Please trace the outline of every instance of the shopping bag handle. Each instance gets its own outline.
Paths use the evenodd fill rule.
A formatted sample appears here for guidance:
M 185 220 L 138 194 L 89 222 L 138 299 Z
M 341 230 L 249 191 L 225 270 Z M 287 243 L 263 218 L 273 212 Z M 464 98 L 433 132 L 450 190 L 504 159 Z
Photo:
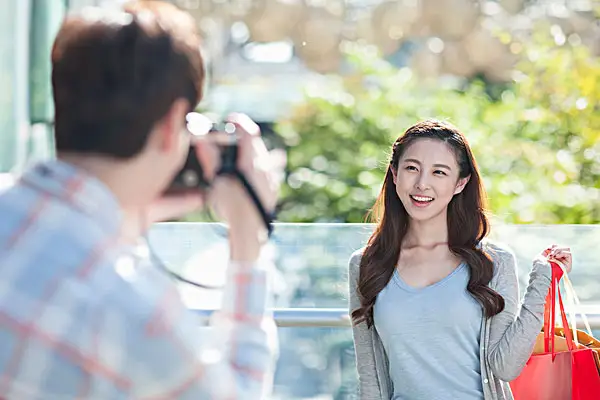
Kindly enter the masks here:
M 566 292 L 567 296 L 567 300 L 572 310 L 571 315 L 571 326 L 573 330 L 574 340 L 576 345 L 578 346 L 578 340 L 576 332 L 577 327 L 576 318 L 578 313 L 581 315 L 584 326 L 588 335 L 593 336 L 592 330 L 589 321 L 586 314 L 582 311 L 577 312 L 576 309 L 578 306 L 581 310 L 581 302 L 577 294 L 571 281 L 566 272 L 566 267 L 560 261 L 556 261 L 563 271 L 563 276 L 564 288 Z
M 546 302 L 544 312 L 544 349 L 546 353 L 551 353 L 553 361 L 556 355 L 555 344 L 556 299 L 558 299 L 560 313 L 568 349 L 572 352 L 575 348 L 573 341 L 573 335 L 569 327 L 559 286 L 560 279 L 564 276 L 564 271 L 559 264 L 552 260 L 550 263 L 552 272 L 551 275 L 551 286 L 548 294 L 546 298 Z

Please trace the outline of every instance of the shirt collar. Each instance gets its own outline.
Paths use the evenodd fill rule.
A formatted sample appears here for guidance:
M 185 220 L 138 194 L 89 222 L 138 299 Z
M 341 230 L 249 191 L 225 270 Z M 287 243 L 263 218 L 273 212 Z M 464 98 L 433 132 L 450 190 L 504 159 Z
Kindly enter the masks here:
M 36 164 L 21 177 L 22 183 L 59 200 L 64 202 L 86 214 L 111 233 L 115 233 L 120 227 L 122 215 L 118 201 L 110 190 L 98 179 L 86 172 L 68 163 L 58 160 L 52 160 Z

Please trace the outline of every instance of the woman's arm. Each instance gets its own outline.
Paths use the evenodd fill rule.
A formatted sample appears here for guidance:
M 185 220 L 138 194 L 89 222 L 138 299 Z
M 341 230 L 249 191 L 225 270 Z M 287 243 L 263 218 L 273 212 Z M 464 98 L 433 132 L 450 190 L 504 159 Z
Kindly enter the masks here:
M 515 256 L 510 250 L 489 244 L 488 250 L 493 259 L 496 270 L 496 290 L 505 300 L 505 309 L 491 319 L 489 346 L 487 350 L 487 360 L 492 371 L 499 379 L 509 382 L 519 375 L 532 353 L 535 341 L 543 325 L 543 316 L 546 296 L 551 285 L 551 268 L 548 262 L 541 257 L 534 260 L 523 302 L 519 309 L 519 289 Z
M 359 380 L 360 399 L 367 399 L 372 400 L 377 399 L 381 399 L 381 392 L 378 383 L 373 345 L 372 333 L 367 327 L 366 322 L 356 324 L 353 323 L 353 336 L 357 369 Z M 349 313 L 361 306 L 357 292 L 357 285 L 359 274 L 359 268 L 362 252 L 360 249 L 351 256 L 349 263 Z

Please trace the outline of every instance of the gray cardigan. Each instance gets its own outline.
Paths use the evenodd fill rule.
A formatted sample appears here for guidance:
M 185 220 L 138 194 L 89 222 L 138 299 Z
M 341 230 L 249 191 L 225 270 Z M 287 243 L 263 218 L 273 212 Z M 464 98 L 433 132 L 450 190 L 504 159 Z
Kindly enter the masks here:
M 519 308 L 519 291 L 515 257 L 510 249 L 486 241 L 483 245 L 485 250 L 492 258 L 495 268 L 494 276 L 489 285 L 505 299 L 505 307 L 502 312 L 491 318 L 482 318 L 482 324 L 480 346 L 481 372 L 485 400 L 513 400 L 508 383 L 519 375 L 532 352 L 536 338 L 542 327 L 545 299 L 551 283 L 551 269 L 548 263 L 540 257 L 534 260 L 528 286 L 522 302 Z M 393 386 L 389 376 L 388 361 L 383 346 L 375 328 L 368 329 L 365 322 L 353 326 L 353 334 L 359 383 L 360 399 L 367 400 L 390 399 L 393 392 Z M 349 308 L 354 311 L 360 304 L 356 291 L 360 261 L 363 249 L 354 252 L 349 262 Z

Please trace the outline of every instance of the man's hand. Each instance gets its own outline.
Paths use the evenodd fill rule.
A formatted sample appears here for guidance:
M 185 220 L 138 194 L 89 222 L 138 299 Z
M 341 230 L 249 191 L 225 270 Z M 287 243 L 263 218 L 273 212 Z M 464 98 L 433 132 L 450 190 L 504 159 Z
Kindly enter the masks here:
M 203 196 L 199 193 L 191 193 L 182 195 L 160 197 L 143 209 L 129 210 L 124 210 L 123 221 L 121 236 L 124 241 L 129 242 L 134 242 L 155 222 L 167 221 L 181 217 L 197 210 L 201 208 L 203 204 Z
M 266 228 L 255 206 L 241 184 L 235 178 L 221 177 L 215 177 L 209 195 L 209 203 L 229 225 L 232 257 L 236 261 L 254 261 L 258 256 L 261 244 L 266 237 Z M 276 153 L 269 153 L 261 137 L 258 125 L 247 116 L 243 114 L 232 114 L 226 121 L 235 124 L 238 137 L 238 168 L 246 177 L 256 192 L 267 212 L 273 212 L 276 204 L 280 182 L 278 171 L 286 159 L 281 156 L 277 157 Z M 208 135 L 199 142 L 197 146 L 199 159 L 205 160 L 213 166 L 219 154 L 214 145 L 227 142 L 227 134 L 216 133 Z M 213 179 L 216 168 L 206 169 L 208 180 Z
M 266 236 L 266 227 L 254 204 L 238 180 L 230 177 L 215 176 L 220 166 L 220 145 L 227 144 L 229 140 L 228 133 L 211 133 L 194 139 L 198 159 L 201 163 L 205 177 L 212 184 L 208 191 L 208 200 L 200 192 L 181 195 L 171 195 L 162 197 L 154 201 L 142 210 L 125 210 L 123 232 L 124 240 L 135 240 L 154 223 L 181 217 L 199 209 L 207 202 L 229 224 L 232 259 L 236 261 L 254 261 L 258 256 L 261 245 Z M 267 212 L 272 213 L 276 205 L 278 192 L 282 176 L 281 171 L 285 163 L 285 153 L 268 152 L 260 134 L 260 130 L 257 124 L 244 114 L 232 114 L 226 121 L 235 125 L 238 138 L 238 169 L 243 173 L 261 201 Z

